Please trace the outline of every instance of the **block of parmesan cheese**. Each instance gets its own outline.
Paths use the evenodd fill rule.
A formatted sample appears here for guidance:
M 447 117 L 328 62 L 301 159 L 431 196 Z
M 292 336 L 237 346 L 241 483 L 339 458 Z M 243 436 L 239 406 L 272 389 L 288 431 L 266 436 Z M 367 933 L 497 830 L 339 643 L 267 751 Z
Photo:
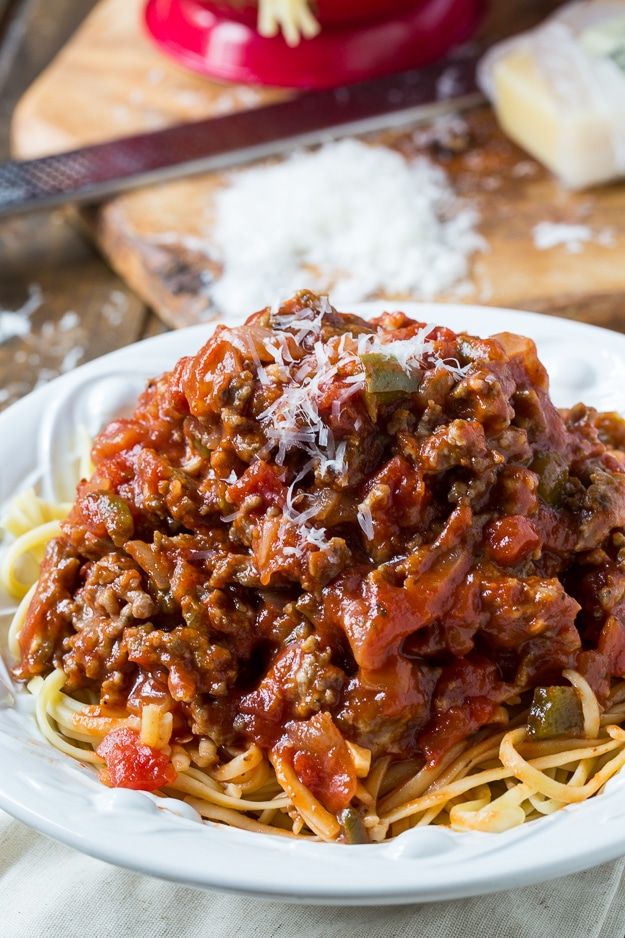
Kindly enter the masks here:
M 563 7 L 539 27 L 495 46 L 486 55 L 480 65 L 480 84 L 495 108 L 500 125 L 507 135 L 556 174 L 570 188 L 582 188 L 625 176 L 625 0 L 578 0 Z

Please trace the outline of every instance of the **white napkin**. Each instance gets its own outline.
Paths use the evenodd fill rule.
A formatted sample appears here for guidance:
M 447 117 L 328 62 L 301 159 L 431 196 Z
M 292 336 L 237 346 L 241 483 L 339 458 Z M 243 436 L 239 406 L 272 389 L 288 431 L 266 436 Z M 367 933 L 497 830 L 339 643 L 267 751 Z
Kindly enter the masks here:
M 44 838 L 0 812 L 0 935 L 4 938 L 86 938 L 241 938 L 397 938 L 553 938 L 623 938 L 625 927 L 624 859 L 584 873 L 528 888 L 475 899 L 390 908 L 335 908 L 291 905 L 190 889 L 112 867 Z

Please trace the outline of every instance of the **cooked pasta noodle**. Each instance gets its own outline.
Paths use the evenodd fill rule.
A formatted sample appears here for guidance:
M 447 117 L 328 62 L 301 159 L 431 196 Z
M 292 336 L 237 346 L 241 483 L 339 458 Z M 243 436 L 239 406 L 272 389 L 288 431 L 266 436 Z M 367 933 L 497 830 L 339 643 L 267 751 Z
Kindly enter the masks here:
M 23 572 L 22 565 L 25 560 L 36 558 L 41 561 L 46 544 L 53 538 L 60 534 L 60 523 L 57 519 L 40 525 L 20 535 L 8 548 L 0 566 L 0 584 L 14 599 L 23 599 L 36 580 L 36 575 L 29 576 Z

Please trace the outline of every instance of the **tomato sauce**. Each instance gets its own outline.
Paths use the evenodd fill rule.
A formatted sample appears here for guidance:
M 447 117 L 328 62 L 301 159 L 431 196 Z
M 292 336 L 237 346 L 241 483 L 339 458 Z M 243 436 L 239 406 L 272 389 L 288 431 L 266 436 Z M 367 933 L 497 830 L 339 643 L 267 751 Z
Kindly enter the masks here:
M 253 741 L 288 758 L 297 776 L 331 812 L 347 806 L 357 785 L 347 740 L 395 760 L 414 756 L 435 764 L 452 746 L 502 718 L 503 707 L 545 680 L 562 681 L 562 669 L 577 666 L 604 700 L 612 677 L 625 675 L 625 424 L 615 415 L 601 415 L 583 405 L 559 412 L 550 400 L 547 376 L 531 340 L 507 334 L 482 339 L 413 321 L 401 313 L 388 313 L 371 322 L 334 311 L 325 298 L 302 292 L 276 310 L 262 310 L 236 329 L 219 326 L 203 348 L 148 385 L 133 414 L 106 427 L 93 444 L 94 475 L 80 483 L 72 512 L 48 552 L 20 640 L 22 659 L 15 673 L 23 680 L 61 667 L 69 690 L 95 690 L 103 706 L 135 713 L 150 699 L 174 713 L 174 739 L 211 739 L 217 747 L 238 749 Z M 99 747 L 111 785 L 153 789 L 169 784 L 176 774 L 166 753 L 146 748 L 129 729 L 109 734 Z

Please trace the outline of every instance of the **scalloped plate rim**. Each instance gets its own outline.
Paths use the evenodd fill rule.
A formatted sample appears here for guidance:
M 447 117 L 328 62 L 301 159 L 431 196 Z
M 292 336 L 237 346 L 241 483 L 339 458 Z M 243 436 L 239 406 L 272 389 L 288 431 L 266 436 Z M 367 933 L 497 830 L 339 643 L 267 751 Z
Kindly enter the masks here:
M 0 808 L 39 831 L 85 853 L 117 865 L 189 885 L 299 903 L 354 904 L 394 904 L 459 898 L 518 887 L 579 871 L 625 854 L 625 810 L 620 810 L 625 775 L 614 780 L 605 793 L 586 803 L 515 830 L 500 835 L 445 833 L 454 846 L 429 854 L 419 849 L 427 837 L 441 843 L 440 837 L 416 829 L 386 844 L 363 847 L 296 843 L 207 824 L 182 823 L 170 813 L 137 801 L 137 810 L 107 811 L 94 807 L 90 786 L 63 769 L 77 764 L 54 752 L 31 745 L 27 718 L 10 709 L 23 733 L 10 746 L 5 733 L 4 710 L 0 709 L 0 761 L 6 768 L 0 775 Z M 456 304 L 393 302 L 360 303 L 342 307 L 368 316 L 396 307 L 424 319 L 483 334 L 509 329 L 556 346 L 556 354 L 570 339 L 584 362 L 591 346 L 625 362 L 625 335 L 571 320 L 503 308 Z M 131 369 L 135 353 L 141 352 L 141 363 L 155 361 L 154 369 L 169 367 L 183 354 L 193 353 L 219 323 L 215 321 L 144 340 L 93 361 L 33 392 L 0 414 L 0 432 L 19 441 L 23 424 L 31 451 L 39 452 L 38 434 L 32 432 L 47 401 L 69 396 L 86 379 Z M 42 776 L 69 784 L 66 796 L 55 803 L 59 788 L 50 787 L 47 799 L 36 796 L 37 787 L 17 783 L 34 759 Z M 610 376 L 595 375 L 604 385 Z M 240 317 L 223 323 L 243 322 Z M 183 852 L 177 857 L 174 844 Z

